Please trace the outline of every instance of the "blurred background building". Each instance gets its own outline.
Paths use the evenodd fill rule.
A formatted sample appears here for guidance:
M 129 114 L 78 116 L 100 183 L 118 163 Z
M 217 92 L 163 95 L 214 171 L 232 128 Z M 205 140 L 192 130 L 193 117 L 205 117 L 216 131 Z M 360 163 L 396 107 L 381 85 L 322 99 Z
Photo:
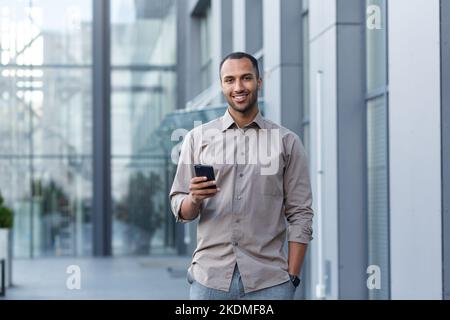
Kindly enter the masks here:
M 264 116 L 300 134 L 309 155 L 315 210 L 314 235 L 303 270 L 304 283 L 297 298 L 318 299 L 345 299 L 450 298 L 450 93 L 450 0 L 43 0 L 0 0 L 0 189 L 10 207 L 14 209 L 13 250 L 15 259 L 102 257 L 189 257 L 195 247 L 195 224 L 176 225 L 167 198 L 176 167 L 171 160 L 172 150 L 180 141 L 171 137 L 175 129 L 193 129 L 195 121 L 206 122 L 222 115 L 227 108 L 220 89 L 218 64 L 231 51 L 245 51 L 258 57 L 265 85 L 259 97 Z M 370 290 L 367 282 L 375 276 L 381 287 Z

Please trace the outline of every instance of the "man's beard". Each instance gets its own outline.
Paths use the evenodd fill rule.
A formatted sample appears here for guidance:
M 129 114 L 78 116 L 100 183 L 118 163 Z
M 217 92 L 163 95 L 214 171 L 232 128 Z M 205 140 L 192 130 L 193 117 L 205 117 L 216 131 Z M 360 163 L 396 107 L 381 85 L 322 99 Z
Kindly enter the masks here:
M 257 96 L 255 95 L 251 95 L 252 97 L 248 104 L 242 107 L 237 106 L 234 102 L 231 97 L 229 97 L 227 98 L 229 106 L 234 110 L 237 112 L 239 112 L 245 114 L 252 110 L 253 110 L 254 107 L 256 107 L 257 101 Z

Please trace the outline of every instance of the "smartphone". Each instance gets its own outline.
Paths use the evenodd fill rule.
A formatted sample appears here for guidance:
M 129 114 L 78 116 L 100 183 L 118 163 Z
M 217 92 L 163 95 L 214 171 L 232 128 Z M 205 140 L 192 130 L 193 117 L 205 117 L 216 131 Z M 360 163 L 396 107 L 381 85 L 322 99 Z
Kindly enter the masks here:
M 197 177 L 207 177 L 207 181 L 214 181 L 215 179 L 214 169 L 212 166 L 204 165 L 194 165 L 195 173 Z M 207 189 L 215 189 L 218 187 L 214 185 L 206 188 Z

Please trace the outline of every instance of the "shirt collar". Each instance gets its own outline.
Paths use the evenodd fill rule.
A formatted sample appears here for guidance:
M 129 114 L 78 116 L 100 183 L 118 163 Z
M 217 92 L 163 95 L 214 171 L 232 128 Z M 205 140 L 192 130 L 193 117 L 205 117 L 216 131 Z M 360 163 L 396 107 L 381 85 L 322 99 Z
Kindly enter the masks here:
M 233 125 L 237 125 L 234 120 L 230 114 L 228 108 L 222 118 L 222 132 L 227 130 L 228 129 Z M 265 129 L 265 123 L 260 111 L 259 111 L 252 123 L 247 126 L 249 126 L 254 123 L 255 124 L 261 129 Z

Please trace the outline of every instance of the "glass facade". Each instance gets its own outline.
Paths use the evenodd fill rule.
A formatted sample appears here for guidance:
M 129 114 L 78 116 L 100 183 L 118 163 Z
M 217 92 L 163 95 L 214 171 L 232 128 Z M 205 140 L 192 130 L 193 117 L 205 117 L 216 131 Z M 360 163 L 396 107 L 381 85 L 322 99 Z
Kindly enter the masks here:
M 309 0 L 303 0 L 302 3 L 302 50 L 303 72 L 302 76 L 303 94 L 303 124 L 302 122 L 303 130 L 303 135 L 302 140 L 306 150 L 309 155 L 310 153 L 310 110 L 310 62 L 309 57 L 310 53 L 309 32 Z
M 88 0 L 67 0 L 57 1 L 45 0 L 9 1 L 1 0 L 0 5 L 0 157 L 0 189 L 15 212 L 14 237 L 14 253 L 16 257 L 30 257 L 90 254 L 91 249 L 92 155 L 92 79 L 91 74 L 92 52 L 92 2 Z
M 367 161 L 368 237 L 368 265 L 374 265 L 379 267 L 381 272 L 381 288 L 376 290 L 369 290 L 369 299 L 389 299 L 390 295 L 389 246 L 389 196 L 388 163 L 388 95 L 387 87 L 388 83 L 387 76 L 387 39 L 386 0 L 366 0 L 367 8 L 372 8 L 369 12 L 374 28 L 366 28 L 366 32 L 367 98 Z
M 23 0 L 15 1 L 0 0 L 0 190 L 15 213 L 14 234 L 14 257 L 26 257 L 91 255 L 93 251 L 93 156 L 94 151 L 102 146 L 93 146 L 93 62 L 93 19 L 93 0 Z M 111 114 L 112 246 L 114 255 L 146 255 L 152 253 L 175 253 L 175 222 L 170 213 L 167 195 L 174 167 L 170 162 L 170 146 L 163 144 L 158 134 L 164 119 L 176 109 L 176 0 L 137 1 L 131 0 L 110 0 L 111 48 L 106 48 L 111 54 Z
M 302 44 L 302 99 L 302 123 L 301 132 L 302 134 L 301 139 L 308 155 L 308 160 L 311 161 L 311 122 L 310 89 L 310 38 L 309 33 L 310 29 L 309 0 L 302 0 L 301 16 L 302 26 L 302 32 L 301 36 Z M 302 268 L 302 276 L 304 280 L 303 287 L 303 297 L 309 300 L 312 296 L 307 287 L 311 286 L 312 278 L 312 269 L 313 251 L 309 249 L 306 254 L 306 258 Z
M 367 91 L 370 92 L 378 91 L 387 85 L 387 29 L 386 0 L 366 0 L 366 5 L 368 9 L 370 28 L 366 28 L 366 41 L 367 81 Z
M 211 31 L 212 25 L 211 6 L 210 1 L 204 14 L 200 19 L 200 35 L 201 69 L 201 81 L 202 89 L 205 90 L 209 88 L 212 84 L 213 79 L 212 74 L 212 63 L 213 59 L 212 52 L 212 46 Z
M 151 253 L 159 253 L 166 254 L 175 252 L 175 222 L 170 213 L 168 198 L 171 169 L 169 161 L 170 152 L 164 149 L 157 132 L 164 118 L 176 109 L 176 13 L 175 0 L 136 1 L 126 0 L 112 0 L 111 5 L 111 44 L 112 76 L 111 109 L 112 137 L 112 159 L 113 255 L 147 255 Z

